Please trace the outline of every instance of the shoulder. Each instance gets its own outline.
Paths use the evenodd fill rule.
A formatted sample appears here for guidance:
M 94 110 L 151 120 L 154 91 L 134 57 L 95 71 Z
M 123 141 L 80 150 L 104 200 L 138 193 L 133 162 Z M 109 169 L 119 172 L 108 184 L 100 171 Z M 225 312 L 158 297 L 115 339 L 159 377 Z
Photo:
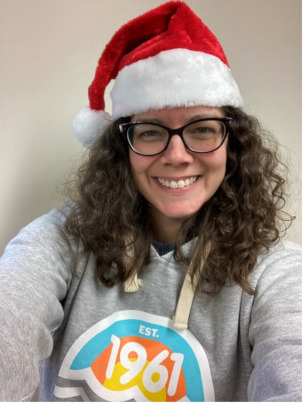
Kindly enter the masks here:
M 274 246 L 266 253 L 260 255 L 254 270 L 251 274 L 249 280 L 251 285 L 254 289 L 255 293 L 251 301 L 252 307 L 251 318 L 253 322 L 260 319 L 265 320 L 266 317 L 276 318 L 275 320 L 280 323 L 281 319 L 286 323 L 291 320 L 291 317 L 295 317 L 295 322 L 300 322 L 301 300 L 301 284 L 302 270 L 301 249 L 299 245 L 285 241 L 279 243 Z
M 266 284 L 274 282 L 283 279 L 287 280 L 293 278 L 299 280 L 301 275 L 302 261 L 302 251 L 301 246 L 295 243 L 287 241 L 281 241 L 268 250 L 259 255 L 256 266 L 250 276 L 250 284 L 254 287 L 260 287 L 262 283 L 266 288 Z
M 58 208 L 51 211 L 37 218 L 20 230 L 20 231 L 10 242 L 5 249 L 4 257 L 10 252 L 14 253 L 17 250 L 32 250 L 37 249 L 40 251 L 44 250 L 67 249 L 76 251 L 78 248 L 78 243 L 68 235 L 64 228 L 64 224 L 72 208 L 72 202 L 68 201 L 63 204 Z

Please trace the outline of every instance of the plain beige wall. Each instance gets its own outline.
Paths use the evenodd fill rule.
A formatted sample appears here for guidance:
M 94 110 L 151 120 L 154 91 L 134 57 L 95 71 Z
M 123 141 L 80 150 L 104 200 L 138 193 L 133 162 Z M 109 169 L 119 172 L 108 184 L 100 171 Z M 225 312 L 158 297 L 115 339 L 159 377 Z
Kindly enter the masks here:
M 71 122 L 78 110 L 87 105 L 87 88 L 92 79 L 101 51 L 116 29 L 131 18 L 164 2 L 157 0 L 0 0 L 0 81 L 1 97 L 0 120 L 1 127 L 0 148 L 1 195 L 0 200 L 0 254 L 7 241 L 17 233 L 20 228 L 38 216 L 49 211 L 59 203 L 61 195 L 57 196 L 58 186 L 80 157 L 82 148 L 73 137 Z M 292 184 L 289 211 L 298 217 L 288 235 L 288 239 L 301 243 L 300 195 L 301 127 L 301 0 L 188 0 L 187 2 L 218 37 L 225 51 L 249 113 L 256 114 L 267 128 L 275 134 L 281 143 L 289 147 L 283 151 L 290 161 Z

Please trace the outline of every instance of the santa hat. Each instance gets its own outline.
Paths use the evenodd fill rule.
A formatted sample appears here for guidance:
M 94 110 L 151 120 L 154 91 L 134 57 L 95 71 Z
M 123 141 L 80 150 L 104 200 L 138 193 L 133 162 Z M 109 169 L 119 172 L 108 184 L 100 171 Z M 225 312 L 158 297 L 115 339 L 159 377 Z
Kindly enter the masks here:
M 201 21 L 185 3 L 180 1 L 170 1 L 130 21 L 119 29 L 105 48 L 99 60 L 94 79 L 89 88 L 89 106 L 78 113 L 74 120 L 74 133 L 83 145 L 89 148 L 95 143 L 109 126 L 113 120 L 152 110 L 157 110 L 169 107 L 190 106 L 202 105 L 219 107 L 228 105 L 236 107 L 243 107 L 243 102 L 238 87 L 233 78 L 225 54 L 218 40 L 205 24 Z M 112 103 L 112 116 L 105 111 L 104 93 L 107 86 L 112 79 L 116 79 L 111 93 Z

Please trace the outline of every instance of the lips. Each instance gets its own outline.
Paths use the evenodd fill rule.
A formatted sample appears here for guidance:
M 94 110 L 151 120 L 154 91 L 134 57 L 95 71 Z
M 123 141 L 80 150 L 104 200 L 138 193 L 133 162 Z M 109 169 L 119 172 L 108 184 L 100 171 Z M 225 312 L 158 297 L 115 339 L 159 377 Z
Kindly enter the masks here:
M 156 177 L 158 178 L 156 178 L 161 185 L 168 188 L 175 189 L 181 189 L 185 187 L 187 187 L 195 183 L 198 177 L 197 176 L 193 176 L 185 179 L 173 180 L 169 180 Z

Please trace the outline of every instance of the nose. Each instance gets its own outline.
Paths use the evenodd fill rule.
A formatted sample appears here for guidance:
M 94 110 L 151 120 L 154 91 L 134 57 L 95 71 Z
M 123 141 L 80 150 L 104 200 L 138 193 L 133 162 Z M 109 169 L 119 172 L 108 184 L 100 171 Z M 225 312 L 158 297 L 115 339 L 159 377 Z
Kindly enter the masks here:
M 163 164 L 164 163 L 178 166 L 179 165 L 186 163 L 190 163 L 193 161 L 193 157 L 191 152 L 186 148 L 180 136 L 178 135 L 173 135 L 171 138 L 167 148 L 165 150 L 161 156 Z

